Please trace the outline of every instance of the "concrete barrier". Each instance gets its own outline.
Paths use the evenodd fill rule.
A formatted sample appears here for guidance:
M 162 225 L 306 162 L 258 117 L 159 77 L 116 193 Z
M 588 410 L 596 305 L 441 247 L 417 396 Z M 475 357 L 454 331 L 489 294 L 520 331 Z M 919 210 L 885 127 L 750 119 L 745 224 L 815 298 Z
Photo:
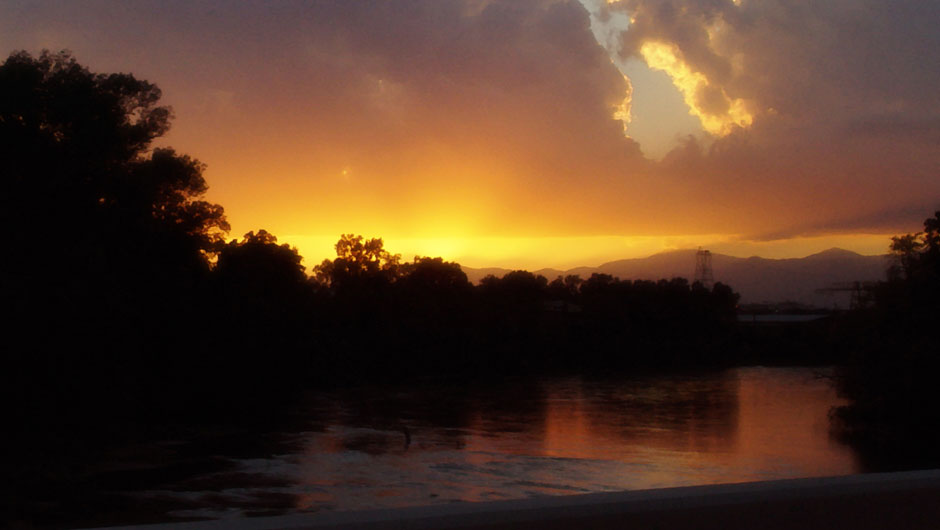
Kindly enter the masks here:
M 380 530 L 458 529 L 463 530 L 546 529 L 658 529 L 662 530 L 709 529 L 806 529 L 896 529 L 901 530 L 940 529 L 940 470 L 919 471 L 699 486 L 538 498 L 478 503 L 464 503 L 395 509 L 291 515 L 263 518 L 120 527 L 127 530 L 158 530 L 170 528 L 184 530 L 332 530 L 337 529 Z

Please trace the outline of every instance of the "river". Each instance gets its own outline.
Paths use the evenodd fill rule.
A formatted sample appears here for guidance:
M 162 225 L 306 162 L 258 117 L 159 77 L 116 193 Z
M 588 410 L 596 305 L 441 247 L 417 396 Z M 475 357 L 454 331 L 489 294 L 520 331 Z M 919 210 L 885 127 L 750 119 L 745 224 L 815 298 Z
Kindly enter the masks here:
M 747 367 L 708 373 L 627 378 L 556 378 L 508 381 L 468 387 L 441 385 L 355 389 L 313 395 L 303 406 L 306 418 L 302 431 L 283 434 L 282 451 L 264 455 L 226 457 L 231 467 L 135 494 L 140 498 L 160 498 L 174 518 L 219 518 L 332 510 L 353 510 L 553 495 L 800 477 L 853 474 L 862 471 L 853 450 L 830 437 L 827 414 L 839 402 L 823 369 Z
M 842 403 L 831 388 L 828 369 L 747 367 L 712 372 L 628 377 L 579 377 L 519 378 L 476 384 L 457 383 L 390 384 L 311 393 L 285 410 L 249 416 L 234 407 L 225 422 L 156 422 L 144 417 L 114 425 L 64 431 L 51 442 L 62 450 L 49 452 L 39 448 L 15 461 L 31 473 L 33 487 L 15 489 L 6 523 L 25 528 L 64 528 L 304 513 L 395 507 L 786 478 L 853 474 L 867 471 L 854 450 L 829 436 L 828 411 Z

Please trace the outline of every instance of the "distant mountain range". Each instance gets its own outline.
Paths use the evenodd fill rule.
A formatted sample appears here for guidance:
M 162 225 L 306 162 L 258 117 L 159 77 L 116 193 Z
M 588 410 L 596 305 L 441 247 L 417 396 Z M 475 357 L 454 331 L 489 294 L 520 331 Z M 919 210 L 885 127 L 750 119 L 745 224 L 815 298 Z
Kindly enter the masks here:
M 739 293 L 743 304 L 793 302 L 821 307 L 848 307 L 850 293 L 818 293 L 817 289 L 824 288 L 840 282 L 871 281 L 884 279 L 888 262 L 887 256 L 866 256 L 842 249 L 834 248 L 802 258 L 782 259 L 769 259 L 757 257 L 744 258 L 712 253 L 712 267 L 715 281 L 726 283 Z M 531 271 L 552 280 L 560 275 L 576 274 L 586 279 L 594 273 L 605 273 L 623 279 L 657 280 L 663 278 L 685 277 L 691 280 L 694 275 L 696 250 L 679 250 L 660 253 L 646 258 L 617 260 L 594 267 L 580 267 L 568 270 L 546 269 Z M 470 280 L 475 283 L 489 274 L 502 276 L 511 269 L 462 267 Z

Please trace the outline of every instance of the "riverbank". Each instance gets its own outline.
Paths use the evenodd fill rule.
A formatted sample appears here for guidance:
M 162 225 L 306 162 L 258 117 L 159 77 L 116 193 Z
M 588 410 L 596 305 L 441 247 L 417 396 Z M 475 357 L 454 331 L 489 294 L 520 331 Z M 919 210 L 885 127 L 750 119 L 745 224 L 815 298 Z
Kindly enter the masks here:
M 668 530 L 719 528 L 730 530 L 756 528 L 768 530 L 849 528 L 855 530 L 891 528 L 935 529 L 940 518 L 940 470 L 887 473 L 643 490 L 477 503 L 466 503 L 399 509 L 283 516 L 266 518 L 210 521 L 178 524 L 118 527 L 127 530 L 214 530 L 224 528 L 238 530 L 308 529 L 313 530 L 459 529 L 466 530 L 590 528 L 594 529 L 653 528 Z

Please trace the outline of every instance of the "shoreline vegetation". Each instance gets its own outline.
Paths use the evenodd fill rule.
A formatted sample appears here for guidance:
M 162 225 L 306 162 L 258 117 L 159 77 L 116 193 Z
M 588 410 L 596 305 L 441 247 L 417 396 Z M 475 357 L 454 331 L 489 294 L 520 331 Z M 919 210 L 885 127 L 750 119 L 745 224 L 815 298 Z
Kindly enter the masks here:
M 923 232 L 892 237 L 891 251 L 894 262 L 885 281 L 873 285 L 867 292 L 867 300 L 863 307 L 842 316 L 834 329 L 844 356 L 835 381 L 840 392 L 850 403 L 832 412 L 833 428 L 842 438 L 859 447 L 864 455 L 872 455 L 900 470 L 940 466 L 940 455 L 936 451 L 940 421 L 940 395 L 936 390 L 937 375 L 940 371 L 940 338 L 935 327 L 940 320 L 940 210 L 925 220 Z
M 44 53 L 37 57 L 19 51 L 0 64 L 0 151 L 5 189 L 0 210 L 8 247 L 0 266 L 0 292 L 13 313 L 4 324 L 8 345 L 2 379 L 4 411 L 13 432 L 7 441 L 23 461 L 3 494 L 15 513 L 17 499 L 64 480 L 72 457 L 81 460 L 102 437 L 95 433 L 120 431 L 120 425 L 159 425 L 161 421 L 226 421 L 244 425 L 266 421 L 305 388 L 438 377 L 464 381 L 514 375 L 573 373 L 595 374 L 718 368 L 750 363 L 846 364 L 836 381 L 853 404 L 833 414 L 845 437 L 880 451 L 918 439 L 916 450 L 933 454 L 939 401 L 932 389 L 938 362 L 936 333 L 940 244 L 940 215 L 927 221 L 924 233 L 896 238 L 893 248 L 899 264 L 889 280 L 876 286 L 870 306 L 789 332 L 743 332 L 736 319 L 737 293 L 719 282 L 711 288 L 679 278 L 652 281 L 623 280 L 604 274 L 549 279 L 519 270 L 472 285 L 458 264 L 427 256 L 407 262 L 384 248 L 382 241 L 344 233 L 336 244 L 337 258 L 320 263 L 307 276 L 297 251 L 262 229 L 230 241 L 223 207 L 202 200 L 207 189 L 201 162 L 168 148 L 152 148 L 152 142 L 168 131 L 172 114 L 155 85 L 126 74 L 92 74 L 67 53 Z M 56 451 L 63 455 L 38 470 L 34 466 Z

